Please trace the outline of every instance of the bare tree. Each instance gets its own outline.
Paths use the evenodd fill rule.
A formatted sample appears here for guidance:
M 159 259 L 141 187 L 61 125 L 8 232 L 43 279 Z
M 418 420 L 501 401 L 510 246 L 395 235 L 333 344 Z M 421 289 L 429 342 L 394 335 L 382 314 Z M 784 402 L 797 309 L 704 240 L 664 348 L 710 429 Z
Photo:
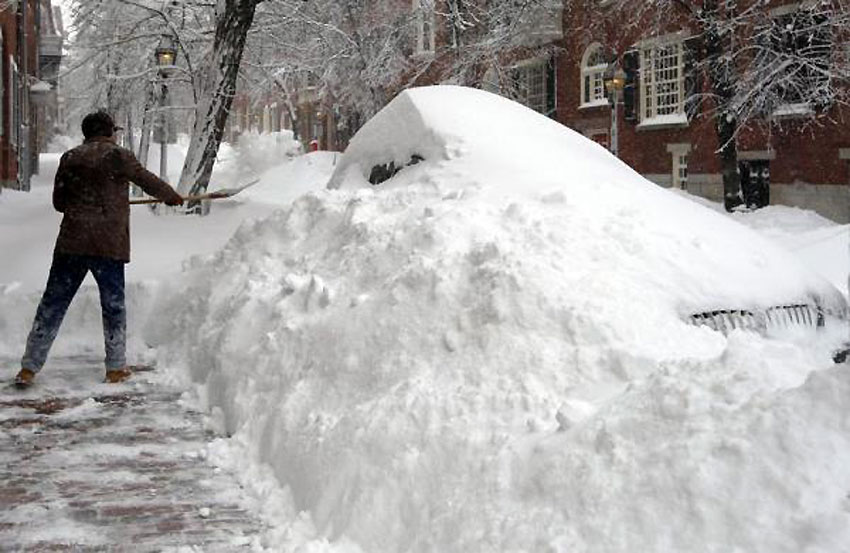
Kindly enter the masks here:
M 339 105 L 355 127 L 379 110 L 399 90 L 424 82 L 440 82 L 481 86 L 486 72 L 495 74 L 505 93 L 511 93 L 510 69 L 519 58 L 551 50 L 553 41 L 559 37 L 563 2 L 550 0 L 426 0 L 399 2 L 395 0 L 309 0 L 273 0 L 260 5 L 246 52 L 246 88 L 254 88 L 261 93 L 276 92 L 284 96 L 293 120 L 298 116 L 296 106 L 307 90 L 321 102 Z
M 148 129 L 156 110 L 157 88 L 160 78 L 154 55 L 159 46 L 176 45 L 178 62 L 169 81 L 172 96 L 177 96 L 181 105 L 194 105 L 196 87 L 195 62 L 211 39 L 206 14 L 208 6 L 194 0 L 109 0 L 102 2 L 90 0 L 74 0 L 71 4 L 73 39 L 70 44 L 71 56 L 62 77 L 72 112 L 81 114 L 95 108 L 105 108 L 127 127 L 128 134 L 139 128 Z M 139 143 L 142 151 L 147 147 L 147 133 L 143 132 Z
M 438 13 L 443 20 L 447 33 L 442 51 L 451 62 L 448 68 L 448 74 L 453 81 L 479 87 L 486 72 L 494 73 L 504 91 L 510 93 L 512 85 L 510 71 L 518 59 L 549 54 L 555 50 L 555 44 L 562 36 L 562 18 L 565 2 L 561 0 L 495 0 L 484 2 L 476 0 L 446 0 L 442 9 L 438 9 Z
M 257 23 L 251 33 L 246 54 L 246 76 L 257 88 L 284 94 L 293 117 L 297 116 L 295 106 L 306 90 L 319 101 L 343 105 L 364 120 L 381 108 L 399 87 L 404 75 L 413 69 L 409 36 L 412 15 L 409 8 L 400 8 L 398 2 L 391 0 L 350 0 L 343 2 L 328 0 L 277 0 L 263 4 L 257 12 Z

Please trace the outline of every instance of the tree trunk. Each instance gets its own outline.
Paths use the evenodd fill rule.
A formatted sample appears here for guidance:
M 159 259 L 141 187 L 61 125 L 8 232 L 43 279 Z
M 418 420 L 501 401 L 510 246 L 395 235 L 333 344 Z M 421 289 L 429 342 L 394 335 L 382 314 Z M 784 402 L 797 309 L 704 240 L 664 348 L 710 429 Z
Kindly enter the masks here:
M 731 211 L 743 203 L 737 154 L 736 130 L 737 120 L 734 114 L 726 110 L 719 110 L 716 117 L 715 126 L 720 148 L 721 171 L 723 180 L 724 200 L 724 206 L 727 211 Z
M 724 14 L 720 14 L 720 9 L 716 1 L 704 2 L 704 9 L 700 19 L 703 29 L 705 56 L 707 63 L 707 71 L 716 106 L 715 121 L 715 128 L 718 140 L 723 182 L 724 204 L 726 210 L 731 211 L 743 202 L 741 192 L 737 155 L 737 142 L 738 120 L 732 105 L 734 90 L 733 86 L 734 70 L 731 60 L 731 45 L 728 41 L 728 30 L 724 33 L 722 27 Z
M 217 5 L 216 24 L 212 53 L 202 84 L 189 147 L 178 185 L 178 191 L 183 195 L 201 194 L 207 189 L 235 91 L 238 72 L 248 32 L 252 24 L 258 0 L 220 0 Z
M 152 111 L 155 107 L 155 87 L 152 83 L 148 83 L 147 90 L 147 94 L 142 116 L 142 121 L 140 133 L 139 148 L 137 155 L 138 160 L 143 166 L 147 167 L 147 163 L 149 151 L 152 125 L 152 121 L 155 113 Z

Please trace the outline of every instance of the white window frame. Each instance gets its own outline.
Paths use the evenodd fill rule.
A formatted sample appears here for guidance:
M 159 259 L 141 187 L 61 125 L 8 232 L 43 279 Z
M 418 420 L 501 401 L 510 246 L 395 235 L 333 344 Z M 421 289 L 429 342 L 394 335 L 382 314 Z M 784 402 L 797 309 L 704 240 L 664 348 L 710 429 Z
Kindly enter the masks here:
M 671 187 L 684 190 L 687 190 L 688 176 L 689 172 L 689 156 L 692 148 L 690 143 L 667 144 L 667 151 L 672 155 L 671 174 Z
M 547 98 L 548 88 L 547 84 L 548 63 L 548 59 L 544 58 L 533 58 L 517 64 L 513 67 L 514 71 L 520 76 L 519 81 L 521 81 L 517 99 L 518 102 L 533 110 L 545 115 L 548 114 L 548 105 Z M 533 79 L 539 75 L 539 82 L 533 82 Z
M 684 152 L 673 153 L 672 184 L 674 188 L 685 190 L 687 189 L 688 175 L 688 153 Z
M 435 52 L 436 24 L 436 19 L 435 0 L 412 0 L 412 7 L 415 17 L 415 29 L 416 33 L 415 50 L 415 56 L 433 56 Z
M 604 86 L 604 74 L 608 64 L 606 63 L 589 66 L 588 64 L 592 56 L 597 52 L 604 51 L 602 44 L 596 42 L 589 45 L 585 51 L 581 61 L 580 81 L 579 86 L 580 108 L 603 106 L 608 106 L 608 101 Z M 585 81 L 588 77 L 591 81 L 591 99 L 585 97 Z
M 645 126 L 654 125 L 687 124 L 687 116 L 685 110 L 685 96 L 684 43 L 687 38 L 680 33 L 638 43 L 640 59 L 640 124 Z M 672 53 L 666 50 L 673 49 Z

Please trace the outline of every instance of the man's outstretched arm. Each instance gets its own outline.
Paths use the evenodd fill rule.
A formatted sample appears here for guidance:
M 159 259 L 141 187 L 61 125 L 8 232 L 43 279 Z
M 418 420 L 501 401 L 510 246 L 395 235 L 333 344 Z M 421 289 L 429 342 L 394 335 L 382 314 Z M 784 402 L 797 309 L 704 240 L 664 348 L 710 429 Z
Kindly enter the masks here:
M 183 204 L 184 200 L 170 185 L 142 166 L 130 151 L 122 149 L 122 156 L 121 165 L 128 179 L 140 187 L 146 193 L 154 197 L 163 201 L 168 205 L 174 206 Z

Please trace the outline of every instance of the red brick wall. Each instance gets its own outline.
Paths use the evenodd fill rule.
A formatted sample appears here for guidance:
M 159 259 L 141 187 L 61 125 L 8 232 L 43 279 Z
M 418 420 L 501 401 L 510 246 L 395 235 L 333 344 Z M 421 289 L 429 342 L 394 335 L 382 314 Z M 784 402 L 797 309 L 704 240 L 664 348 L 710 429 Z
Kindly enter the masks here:
M 31 76 L 38 76 L 38 33 L 36 13 L 38 6 L 38 0 L 26 0 L 27 18 L 27 59 L 25 64 L 18 58 L 17 44 L 18 40 L 16 11 L 12 7 L 0 11 L 0 27 L 3 33 L 1 69 L 3 86 L 2 109 L 3 117 L 2 134 L 0 138 L 0 183 L 11 184 L 16 180 L 18 171 L 17 152 L 15 146 L 9 143 L 10 127 L 14 115 L 10 109 L 12 91 L 10 80 L 10 56 L 16 60 L 19 71 L 24 71 L 24 65 Z M 32 107 L 30 114 L 30 151 L 32 161 L 37 163 L 37 141 L 36 130 L 38 126 L 35 120 L 35 109 Z M 21 98 L 25 106 L 29 106 L 27 99 Z M 36 165 L 31 165 L 31 169 L 37 169 Z
M 776 154 L 771 163 L 771 182 L 787 184 L 798 182 L 844 185 L 850 183 L 850 169 L 847 161 L 839 159 L 839 148 L 850 148 L 850 113 L 834 108 L 815 125 L 803 130 L 799 121 L 784 120 L 781 127 L 772 126 L 769 131 L 749 131 L 742 134 L 739 143 L 739 151 L 764 150 L 773 149 Z M 564 15 L 565 38 L 557 65 L 557 120 L 579 131 L 610 126 L 611 109 L 607 106 L 580 109 L 580 63 L 586 47 L 593 42 L 599 42 L 617 52 L 620 56 L 642 37 L 637 29 L 651 29 L 651 24 L 619 25 L 619 18 L 591 18 L 588 1 L 575 3 Z M 713 124 L 707 112 L 711 106 L 703 106 L 703 116 L 692 121 L 687 128 L 663 129 L 638 129 L 635 122 L 626 122 L 620 105 L 619 146 L 620 157 L 642 174 L 672 174 L 672 156 L 667 150 L 667 145 L 673 143 L 690 143 L 692 147 L 688 162 L 690 173 L 717 174 L 720 170 L 716 151 L 718 146 Z M 670 14 L 670 22 L 664 31 L 673 32 L 685 28 L 684 21 Z M 787 0 L 772 1 L 770 7 L 792 3 Z M 599 9 L 595 1 L 593 10 Z
M 0 177 L 0 183 L 7 183 L 16 179 L 17 171 L 17 165 L 16 154 L 9 142 L 9 132 L 11 116 L 10 109 L 10 96 L 11 92 L 9 78 L 10 71 L 9 62 L 9 56 L 15 56 L 17 39 L 16 15 L 13 9 L 8 8 L 0 13 L 0 27 L 3 33 L 2 48 L 2 60 L 0 64 L 2 71 L 3 92 L 0 109 L 2 113 L 3 123 L 0 132 Z

